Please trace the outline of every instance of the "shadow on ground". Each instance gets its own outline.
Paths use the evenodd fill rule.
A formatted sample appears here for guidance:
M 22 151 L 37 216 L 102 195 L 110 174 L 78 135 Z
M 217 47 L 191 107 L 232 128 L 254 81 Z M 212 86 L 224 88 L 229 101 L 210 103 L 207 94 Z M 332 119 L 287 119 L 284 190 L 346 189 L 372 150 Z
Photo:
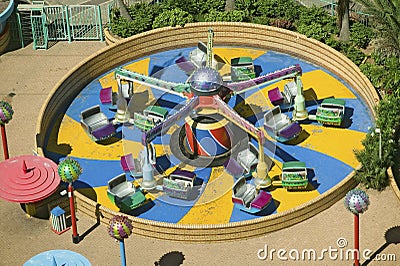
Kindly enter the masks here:
M 374 261 L 374 259 L 379 258 L 376 256 L 379 256 L 389 245 L 394 244 L 396 245 L 400 243 L 400 226 L 395 226 L 391 228 L 390 228 L 386 231 L 384 236 L 385 238 L 385 243 L 380 246 L 369 258 L 369 259 L 365 261 L 362 265 L 363 266 L 369 265 L 370 262 Z M 391 254 L 384 254 L 388 256 Z
M 80 236 L 79 241 L 81 241 L 89 234 L 97 228 L 100 224 L 101 218 L 105 218 L 104 217 L 100 210 L 100 204 L 97 204 L 96 207 L 95 216 L 96 214 L 96 223 L 95 223 L 89 228 Z
M 182 265 L 185 258 L 184 257 L 183 253 L 179 251 L 174 251 L 164 254 L 159 260 L 159 261 L 154 262 L 154 265 L 157 266 L 177 266 Z

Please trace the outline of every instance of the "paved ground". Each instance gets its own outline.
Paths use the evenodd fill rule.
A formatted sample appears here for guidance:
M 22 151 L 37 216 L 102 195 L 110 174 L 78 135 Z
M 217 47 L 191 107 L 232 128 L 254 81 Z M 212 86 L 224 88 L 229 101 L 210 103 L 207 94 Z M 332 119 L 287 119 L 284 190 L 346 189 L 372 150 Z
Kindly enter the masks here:
M 350 265 L 351 261 L 346 261 L 346 251 L 353 247 L 353 216 L 344 209 L 343 201 L 339 201 L 327 210 L 306 221 L 286 229 L 257 238 L 248 240 L 214 244 L 189 244 L 151 239 L 132 235 L 126 242 L 127 265 L 153 265 L 159 261 L 169 266 L 179 265 L 183 258 L 183 265 L 281 265 L 283 261 L 279 259 L 276 251 L 270 256 L 272 249 L 282 249 L 287 252 L 282 255 L 289 259 L 288 265 Z M 48 94 L 58 81 L 75 65 L 94 52 L 106 46 L 103 42 L 75 42 L 71 43 L 59 43 L 45 51 L 34 51 L 31 46 L 5 54 L 0 57 L 0 99 L 12 92 L 16 94 L 12 99 L 15 112 L 14 118 L 7 127 L 10 152 L 11 156 L 30 154 L 35 145 L 34 137 L 38 113 Z M 78 213 L 78 231 L 84 238 L 78 245 L 72 244 L 70 231 L 59 236 L 51 231 L 49 221 L 27 217 L 19 205 L 0 200 L 0 265 L 8 266 L 21 265 L 36 254 L 52 249 L 69 249 L 80 253 L 88 258 L 93 265 L 110 266 L 119 265 L 119 245 L 108 236 L 105 225 L 96 226 L 95 222 Z M 360 247 L 362 251 L 371 250 L 371 254 L 377 252 L 383 257 L 393 259 L 392 253 L 400 261 L 399 248 L 394 243 L 400 243 L 400 202 L 391 190 L 387 188 L 384 192 L 368 191 L 371 201 L 370 209 L 360 217 Z M 317 254 L 316 261 L 301 260 L 301 253 L 313 249 Z M 364 265 L 399 265 L 394 261 L 373 261 Z M 349 244 L 340 250 L 336 241 L 343 237 Z M 264 260 L 260 260 L 257 255 L 264 256 L 265 252 L 258 252 L 267 246 L 269 256 Z M 288 258 L 295 255 L 294 249 L 299 250 L 300 256 L 298 261 Z M 0 160 L 4 160 L 1 152 Z M 329 250 L 322 254 L 324 249 Z

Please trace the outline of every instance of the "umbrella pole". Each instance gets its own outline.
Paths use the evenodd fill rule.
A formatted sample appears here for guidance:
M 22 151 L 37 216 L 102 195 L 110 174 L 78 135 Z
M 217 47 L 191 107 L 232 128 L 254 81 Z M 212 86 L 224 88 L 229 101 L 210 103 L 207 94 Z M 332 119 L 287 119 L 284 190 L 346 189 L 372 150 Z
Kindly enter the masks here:
M 68 188 L 68 193 L 70 204 L 71 219 L 73 232 L 72 239 L 73 239 L 73 243 L 75 244 L 79 243 L 79 236 L 77 232 L 77 228 L 75 212 L 75 206 L 74 199 L 72 182 L 70 182 Z
M 122 266 L 126 266 L 126 261 L 125 250 L 124 239 L 120 240 L 119 239 L 120 248 L 121 264 Z
M 0 126 L 1 128 L 2 142 L 4 154 L 4 159 L 9 159 L 9 155 L 7 141 L 5 126 L 6 125 L 2 125 Z
M 359 214 L 354 214 L 354 242 L 355 256 L 354 254 L 355 260 L 354 265 L 357 266 L 359 266 Z

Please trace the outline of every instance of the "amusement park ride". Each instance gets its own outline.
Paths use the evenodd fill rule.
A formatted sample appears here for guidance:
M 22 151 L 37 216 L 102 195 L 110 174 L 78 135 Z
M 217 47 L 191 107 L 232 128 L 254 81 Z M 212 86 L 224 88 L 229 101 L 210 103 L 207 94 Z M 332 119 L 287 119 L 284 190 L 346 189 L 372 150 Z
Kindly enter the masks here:
M 303 162 L 285 162 L 282 173 L 282 181 L 272 181 L 268 174 L 270 165 L 264 152 L 265 137 L 262 129 L 257 127 L 241 116 L 227 104 L 232 95 L 240 95 L 259 86 L 264 86 L 281 80 L 292 79 L 293 81 L 286 84 L 282 93 L 277 88 L 268 92 L 269 99 L 275 107 L 264 114 L 264 128 L 269 135 L 278 141 L 285 142 L 298 136 L 303 129 L 296 121 L 315 118 L 318 122 L 339 125 L 344 113 L 344 102 L 340 100 L 330 99 L 319 106 L 316 115 L 310 116 L 306 108 L 301 79 L 302 70 L 299 65 L 290 66 L 274 72 L 255 77 L 253 64 L 247 58 L 231 60 L 231 78 L 222 77 L 218 70 L 218 63 L 213 54 L 213 30 L 209 28 L 207 46 L 199 42 L 198 48 L 189 54 L 190 60 L 182 57 L 176 61 L 177 65 L 189 75 L 185 84 L 167 81 L 137 73 L 120 67 L 115 72 L 118 88 L 117 109 L 114 121 L 118 123 L 130 123 L 142 130 L 142 144 L 144 148 L 144 158 L 132 159 L 141 161 L 142 188 L 149 190 L 155 189 L 154 168 L 148 157 L 155 158 L 155 152 L 152 142 L 155 138 L 164 134 L 178 121 L 185 120 L 183 130 L 186 141 L 179 140 L 179 145 L 186 149 L 188 153 L 197 158 L 224 158 L 224 167 L 237 179 L 232 189 L 232 201 L 239 209 L 251 213 L 259 212 L 271 202 L 272 196 L 263 189 L 275 186 L 281 186 L 288 189 L 302 189 L 308 186 L 307 170 Z M 151 106 L 145 109 L 142 114 L 135 113 L 132 119 L 127 109 L 127 103 L 134 94 L 133 83 L 139 83 L 172 95 L 176 95 L 187 99 L 184 105 L 176 112 L 170 115 L 166 109 L 160 106 Z M 163 191 L 171 197 L 185 199 L 193 186 L 195 175 L 180 170 L 164 178 Z M 144 199 L 140 194 L 133 202 L 123 198 L 126 197 L 132 198 L 137 193 L 141 193 L 139 189 L 126 184 L 126 179 L 118 177 L 109 182 L 109 195 L 113 202 L 122 202 L 123 209 L 130 206 L 135 209 L 137 202 L 143 203 Z M 250 142 L 250 148 L 240 151 L 236 159 L 231 157 L 231 152 L 234 148 L 233 135 L 230 128 L 232 124 L 252 137 L 257 143 L 258 148 Z M 280 110 L 293 109 L 292 120 Z M 119 192 L 125 195 L 119 200 L 114 200 Z M 118 185 L 123 190 L 118 192 Z M 247 181 L 248 177 L 254 180 Z M 85 127 L 90 129 L 90 124 Z

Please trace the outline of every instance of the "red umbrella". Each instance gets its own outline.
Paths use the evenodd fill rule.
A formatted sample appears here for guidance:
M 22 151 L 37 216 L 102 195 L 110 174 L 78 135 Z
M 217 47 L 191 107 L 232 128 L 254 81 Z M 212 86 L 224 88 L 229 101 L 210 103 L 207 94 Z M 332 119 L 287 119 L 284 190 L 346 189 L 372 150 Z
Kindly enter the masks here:
M 22 203 L 33 203 L 45 199 L 58 189 L 60 181 L 57 171 L 58 166 L 54 162 L 47 158 L 38 156 L 28 155 L 23 155 L 8 159 L 0 163 L 0 197 L 8 201 Z

